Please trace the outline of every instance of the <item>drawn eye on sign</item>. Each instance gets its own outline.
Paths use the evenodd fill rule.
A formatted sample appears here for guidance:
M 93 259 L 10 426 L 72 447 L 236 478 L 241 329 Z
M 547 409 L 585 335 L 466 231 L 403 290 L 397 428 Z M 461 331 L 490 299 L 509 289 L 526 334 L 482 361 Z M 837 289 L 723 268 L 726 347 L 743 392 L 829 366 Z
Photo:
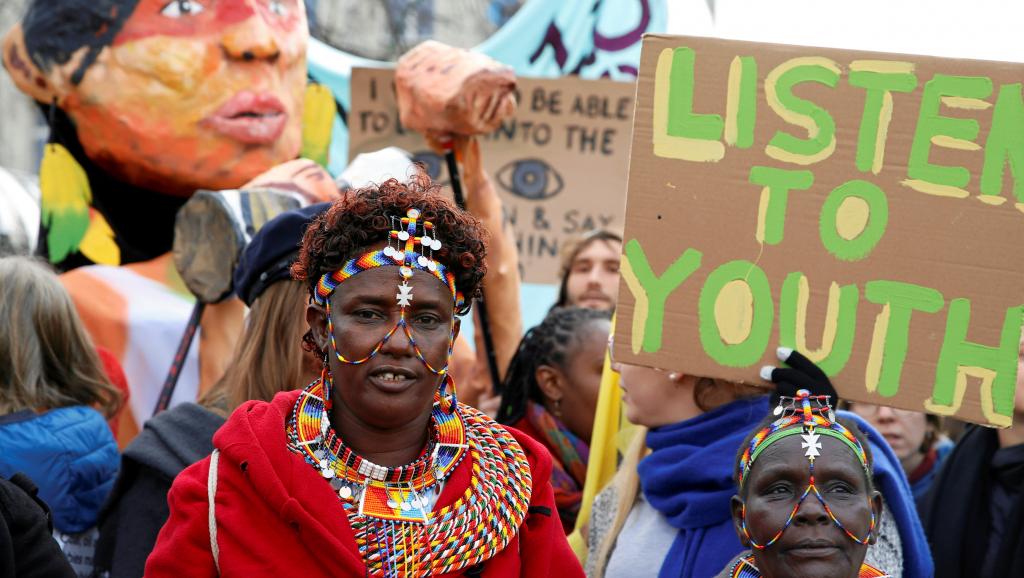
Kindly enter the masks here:
M 559 194 L 564 186 L 564 182 L 560 174 L 544 160 L 533 158 L 519 160 L 508 163 L 497 172 L 496 177 L 500 185 L 513 194 L 529 200 L 543 200 Z

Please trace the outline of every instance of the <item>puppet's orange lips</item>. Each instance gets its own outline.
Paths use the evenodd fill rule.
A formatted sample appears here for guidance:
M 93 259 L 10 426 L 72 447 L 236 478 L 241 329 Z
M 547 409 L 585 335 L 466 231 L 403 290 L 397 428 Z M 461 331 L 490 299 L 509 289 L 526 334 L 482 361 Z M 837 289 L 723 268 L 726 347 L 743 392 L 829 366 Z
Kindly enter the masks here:
M 215 112 L 204 120 L 205 125 L 222 134 L 244 144 L 263 145 L 275 142 L 284 130 L 288 115 L 284 104 L 273 94 L 244 91 L 238 93 L 224 104 Z

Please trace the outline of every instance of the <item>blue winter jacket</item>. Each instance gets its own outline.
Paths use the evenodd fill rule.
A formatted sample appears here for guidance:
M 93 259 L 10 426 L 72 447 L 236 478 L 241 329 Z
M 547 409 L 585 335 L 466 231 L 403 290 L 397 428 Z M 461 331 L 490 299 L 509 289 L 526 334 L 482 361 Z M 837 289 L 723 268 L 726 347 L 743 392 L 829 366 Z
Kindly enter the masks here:
M 39 497 L 44 500 L 52 511 L 54 527 L 63 533 L 79 533 L 96 525 L 98 514 L 112 487 L 120 464 L 118 448 L 105 419 L 96 410 L 80 406 L 52 410 L 41 414 L 28 410 L 0 416 L 0 476 L 7 477 L 21 471 L 31 478 L 39 488 Z

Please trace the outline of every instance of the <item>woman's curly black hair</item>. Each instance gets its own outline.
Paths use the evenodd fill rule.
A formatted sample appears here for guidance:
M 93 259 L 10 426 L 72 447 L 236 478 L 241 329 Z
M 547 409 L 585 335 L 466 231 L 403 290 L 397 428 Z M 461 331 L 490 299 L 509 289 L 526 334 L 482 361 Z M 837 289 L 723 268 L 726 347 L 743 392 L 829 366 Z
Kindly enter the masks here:
M 404 217 L 410 208 L 419 209 L 423 219 L 431 221 L 443 248 L 433 254 L 454 276 L 457 289 L 465 296 L 465 304 L 455 311 L 455 315 L 464 315 L 469 312 L 473 299 L 479 296 L 486 269 L 487 232 L 476 218 L 442 195 L 440 187 L 432 183 L 428 177 L 418 175 L 403 183 L 395 179 L 349 192 L 311 222 L 304 235 L 298 257 L 291 270 L 294 278 L 306 282 L 311 297 L 315 294 L 317 282 L 323 274 L 336 271 L 349 260 L 366 251 L 368 247 L 386 240 L 392 228 L 392 217 Z
M 524 417 L 530 401 L 543 405 L 545 400 L 536 379 L 536 370 L 541 364 L 565 368 L 576 348 L 589 334 L 583 331 L 593 321 L 610 321 L 611 313 L 607 311 L 575 307 L 553 308 L 541 323 L 528 331 L 519 344 L 517 351 L 510 363 L 502 388 L 502 398 L 496 419 L 501 424 L 514 425 Z

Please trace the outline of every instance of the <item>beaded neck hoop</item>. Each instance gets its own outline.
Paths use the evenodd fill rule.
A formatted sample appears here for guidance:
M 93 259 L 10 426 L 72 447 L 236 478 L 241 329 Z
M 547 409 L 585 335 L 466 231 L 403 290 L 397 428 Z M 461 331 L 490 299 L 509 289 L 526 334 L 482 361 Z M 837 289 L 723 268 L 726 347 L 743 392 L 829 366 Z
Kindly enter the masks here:
M 503 427 L 475 409 L 465 406 L 455 413 L 442 409 L 441 393 L 436 391 L 432 416 L 433 428 L 426 447 L 417 460 L 405 466 L 389 468 L 368 462 L 347 449 L 331 428 L 324 400 L 325 383 L 319 379 L 301 392 L 286 426 L 289 450 L 299 455 L 331 483 L 353 533 L 356 545 L 367 567 L 366 575 L 376 578 L 422 578 L 453 573 L 484 562 L 505 549 L 518 532 L 527 515 L 533 485 L 529 460 L 515 438 Z M 463 460 L 471 460 L 467 488 L 450 504 L 439 503 L 443 485 Z
M 800 389 L 794 397 L 782 396 L 774 412 L 779 418 L 753 436 L 749 444 L 742 453 L 737 464 L 737 479 L 741 492 L 755 460 L 772 444 L 794 435 L 800 435 L 802 439 L 801 447 L 806 450 L 804 455 L 808 458 L 810 471 L 809 484 L 802 494 L 781 529 L 768 542 L 758 543 L 750 533 L 746 523 L 746 505 L 741 506 L 741 531 L 754 548 L 762 550 L 778 541 L 792 522 L 804 501 L 812 492 L 834 524 L 852 540 L 860 544 L 867 544 L 876 526 L 876 520 L 873 508 L 868 533 L 862 538 L 851 533 L 834 514 L 816 486 L 814 476 L 815 459 L 820 456 L 819 451 L 822 447 L 819 439 L 822 435 L 834 438 L 844 443 L 854 453 L 869 479 L 871 475 L 866 453 L 859 440 L 844 426 L 836 421 L 828 395 L 811 396 L 809 391 Z
M 454 275 L 434 258 L 434 253 L 442 248 L 442 242 L 436 238 L 436 230 L 432 222 L 420 219 L 421 211 L 412 207 L 403 218 L 391 217 L 392 230 L 388 234 L 386 247 L 382 250 L 368 252 L 350 260 L 336 271 L 323 274 L 318 281 L 313 300 L 326 309 L 328 331 L 331 351 L 339 363 L 359 366 L 375 357 L 399 329 L 403 331 L 418 358 L 430 372 L 443 377 L 441 395 L 445 409 L 453 413 L 457 407 L 454 385 L 448 373 L 455 338 L 456 324 L 454 314 L 450 323 L 448 345 L 443 365 L 436 367 L 427 361 L 407 321 L 407 311 L 414 299 L 413 288 L 409 283 L 417 269 L 431 274 L 449 289 L 452 296 L 454 311 L 460 311 L 466 301 L 457 289 Z M 350 359 L 339 351 L 334 334 L 330 297 L 341 283 L 364 271 L 385 266 L 397 266 L 400 280 L 395 297 L 400 308 L 400 317 L 395 326 L 363 357 Z M 331 409 L 330 380 L 324 380 L 324 392 L 327 409 Z

